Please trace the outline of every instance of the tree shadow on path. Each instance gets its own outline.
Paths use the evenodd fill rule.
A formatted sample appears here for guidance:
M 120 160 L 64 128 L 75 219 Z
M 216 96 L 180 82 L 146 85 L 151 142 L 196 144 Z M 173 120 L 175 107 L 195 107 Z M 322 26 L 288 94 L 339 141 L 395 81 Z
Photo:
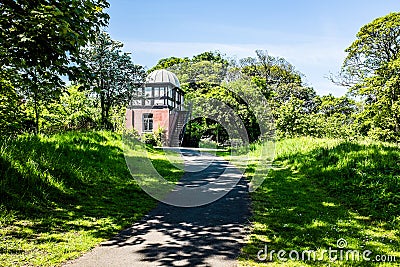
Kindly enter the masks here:
M 232 190 L 219 200 L 203 206 L 187 208 L 183 207 L 177 207 L 161 203 L 139 222 L 126 229 L 110 240 L 75 262 L 77 264 L 88 266 L 171 266 L 236 266 L 236 260 L 242 248 L 247 233 L 246 226 L 251 215 L 247 181 L 243 177 Z M 218 160 L 203 170 L 205 180 L 217 179 L 224 170 L 222 160 Z M 198 172 L 194 175 L 187 172 L 180 182 L 189 184 L 191 175 L 195 186 L 203 185 Z

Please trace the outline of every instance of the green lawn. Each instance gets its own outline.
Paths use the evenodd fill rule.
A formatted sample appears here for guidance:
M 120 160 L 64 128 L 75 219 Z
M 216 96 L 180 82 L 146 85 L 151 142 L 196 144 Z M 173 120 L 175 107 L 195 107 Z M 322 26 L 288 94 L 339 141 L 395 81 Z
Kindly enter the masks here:
M 278 142 L 276 160 L 267 178 L 259 189 L 251 194 L 253 214 L 252 220 L 252 231 L 240 257 L 240 264 L 244 266 L 394 266 L 400 265 L 400 149 L 396 145 L 368 142 L 350 142 L 328 139 L 297 138 Z M 319 260 L 322 250 L 337 249 L 337 240 L 345 238 L 348 244 L 343 251 L 344 256 L 347 250 L 360 250 L 362 260 L 362 252 L 369 249 L 372 253 L 369 257 L 371 261 L 351 261 L 351 253 L 348 260 L 331 262 L 325 252 L 324 260 Z M 288 255 L 292 249 L 300 253 L 307 250 L 316 250 L 317 261 L 290 260 Z M 381 254 L 397 257 L 397 263 L 378 264 L 372 261 L 374 257 Z M 276 250 L 271 262 L 269 253 L 266 261 L 257 259 L 257 253 L 266 246 L 270 250 Z M 254 170 L 254 164 L 247 169 L 247 173 L 250 178 Z M 279 250 L 284 250 L 286 254 L 281 254 L 281 261 L 276 254 Z M 296 252 L 291 253 L 292 258 L 297 259 Z
M 0 206 L 0 266 L 55 266 L 69 259 L 75 258 L 117 233 L 121 229 L 142 218 L 144 214 L 156 205 L 156 201 L 141 190 L 127 169 L 123 151 L 123 144 L 120 135 L 107 132 L 72 132 L 47 137 L 41 136 L 25 136 L 13 141 L 4 142 L 0 148 L 1 199 Z M 150 150 L 149 155 L 160 174 L 168 174 L 168 179 L 175 181 L 179 178 L 182 172 L 170 164 L 162 152 Z M 135 156 L 135 151 L 130 152 Z
M 347 249 L 363 251 L 371 249 L 373 257 L 379 254 L 397 256 L 397 265 L 400 261 L 400 193 L 400 149 L 396 145 L 368 142 L 348 142 L 330 139 L 297 138 L 278 142 L 276 160 L 267 178 L 259 189 L 251 194 L 253 212 L 251 234 L 240 258 L 241 265 L 246 266 L 373 266 L 373 262 L 359 261 L 344 261 L 330 262 L 326 255 L 322 261 L 280 261 L 274 254 L 273 261 L 259 261 L 256 254 L 267 245 L 269 250 L 299 251 L 310 250 L 321 251 L 330 247 L 335 249 L 337 240 L 343 237 L 348 243 Z M 0 217 L 0 266 L 55 266 L 69 259 L 77 257 L 142 217 L 147 211 L 155 206 L 156 202 L 140 189 L 126 167 L 120 135 L 104 132 L 72 132 L 47 137 L 41 136 L 27 136 L 3 143 L 0 149 L 1 194 Z M 176 167 L 183 163 L 175 154 L 165 154 L 161 151 L 149 149 L 149 155 L 156 169 L 170 181 L 177 181 L 183 172 L 170 164 L 169 158 Z M 255 163 L 247 167 L 247 174 L 250 178 L 255 169 Z M 139 160 L 144 155 L 131 150 L 130 156 Z M 396 263 L 387 263 L 388 267 Z M 253 156 L 259 153 L 255 150 Z

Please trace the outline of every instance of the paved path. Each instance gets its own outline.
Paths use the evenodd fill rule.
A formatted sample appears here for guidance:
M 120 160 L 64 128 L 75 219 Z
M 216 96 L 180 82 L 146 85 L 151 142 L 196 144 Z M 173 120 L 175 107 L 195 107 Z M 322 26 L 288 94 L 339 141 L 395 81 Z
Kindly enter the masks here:
M 176 207 L 161 203 L 144 218 L 129 228 L 124 230 L 111 240 L 105 242 L 80 258 L 67 264 L 68 267 L 77 266 L 141 266 L 236 266 L 236 259 L 243 245 L 250 214 L 248 189 L 246 181 L 242 178 L 234 189 L 222 198 L 210 204 L 198 207 L 190 208 Z M 187 184 L 202 184 L 213 179 L 215 180 L 225 167 L 233 168 L 220 158 L 214 157 L 212 163 L 205 169 L 195 175 L 186 172 L 180 183 Z M 191 156 L 191 162 L 195 158 L 197 162 L 202 160 L 204 156 L 193 150 L 185 150 L 185 156 Z

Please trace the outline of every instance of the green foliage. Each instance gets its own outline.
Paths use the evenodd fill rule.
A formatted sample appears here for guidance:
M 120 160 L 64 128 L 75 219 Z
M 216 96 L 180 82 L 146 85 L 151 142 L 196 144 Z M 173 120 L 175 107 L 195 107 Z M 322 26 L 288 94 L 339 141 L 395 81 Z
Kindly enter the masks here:
M 167 69 L 176 74 L 183 88 L 190 88 L 194 89 L 203 84 L 219 85 L 225 77 L 228 65 L 228 61 L 220 52 L 216 51 L 214 52 L 206 52 L 196 55 L 191 58 L 179 58 L 173 57 L 162 59 L 151 69 L 148 72 L 158 69 Z
M 348 116 L 353 114 L 357 109 L 355 101 L 351 99 L 346 96 L 340 97 L 334 97 L 333 95 L 329 94 L 330 95 L 323 96 L 320 98 L 321 102 L 319 105 L 318 109 L 319 113 L 321 113 L 329 117 L 333 116 L 336 114 L 340 114 Z
M 198 118 L 188 122 L 186 126 L 186 131 L 182 142 L 183 146 L 190 147 L 198 147 L 199 145 L 200 140 L 207 129 L 207 122 L 205 118 Z
M 157 139 L 154 134 L 155 133 L 144 133 L 142 137 L 142 141 L 147 145 L 151 146 L 151 147 L 159 145 L 158 144 Z
M 148 70 L 148 74 L 155 70 L 160 69 L 175 69 L 176 71 L 181 70 L 184 75 L 186 69 L 186 73 L 189 68 L 187 64 L 191 64 L 195 63 L 204 62 L 221 63 L 223 65 L 228 65 L 228 60 L 224 58 L 224 57 L 220 52 L 216 51 L 213 52 L 209 51 L 208 52 L 204 52 L 198 55 L 193 56 L 190 60 L 188 57 L 182 58 L 172 57 L 166 58 L 159 60 L 157 64 L 152 68 Z M 193 75 L 189 75 L 190 77 Z
M 90 97 L 88 91 L 82 91 L 80 85 L 70 85 L 67 89 L 60 97 L 57 102 L 47 105 L 43 112 L 43 118 L 41 121 L 43 132 L 56 132 L 64 130 L 71 130 L 90 129 L 96 127 L 96 115 L 100 112 L 93 106 L 94 99 Z
M 302 85 L 302 74 L 294 69 L 296 68 L 288 62 L 283 58 L 275 57 L 268 55 L 267 51 L 260 50 L 256 50 L 257 58 L 250 57 L 239 60 L 240 70 L 242 74 L 252 78 L 255 83 L 259 86 L 263 93 L 266 98 L 270 98 L 271 91 L 274 87 L 279 88 L 281 85 L 290 84 Z
M 12 86 L 11 82 L 0 76 L 0 135 L 11 135 L 22 132 L 24 127 L 24 121 L 26 120 L 26 116 L 25 109 L 22 97 L 17 94 L 16 90 Z
M 303 75 L 295 69 L 295 67 L 282 58 L 272 57 L 265 51 L 257 50 L 255 58 L 245 58 L 238 61 L 233 60 L 229 61 L 216 52 L 206 52 L 191 58 L 169 58 L 161 60 L 155 68 L 168 66 L 170 70 L 176 74 L 181 82 L 182 88 L 186 93 L 186 100 L 199 98 L 214 99 L 222 102 L 229 106 L 238 115 L 245 126 L 251 143 L 258 139 L 260 134 L 260 128 L 253 111 L 258 107 L 249 107 L 249 99 L 245 100 L 247 94 L 250 99 L 255 90 L 261 93 L 267 99 L 271 115 L 270 120 L 275 120 L 275 126 L 279 138 L 309 135 L 319 137 L 325 136 L 334 137 L 347 137 L 356 135 L 354 124 L 356 120 L 355 115 L 359 108 L 354 101 L 347 97 L 337 98 L 331 96 L 318 97 L 314 89 L 303 84 L 302 79 Z M 211 129 L 221 125 L 215 121 L 198 119 L 188 124 L 184 144 L 196 146 L 203 135 L 209 136 L 215 141 L 217 133 L 212 133 Z M 226 131 L 218 131 L 219 139 L 223 144 L 228 138 Z M 216 118 L 223 119 L 226 114 L 218 114 Z
M 157 141 L 157 146 L 162 146 L 166 144 L 166 130 L 164 128 L 160 127 L 158 129 L 153 132 L 154 136 Z
M 156 65 L 152 68 L 147 71 L 149 73 L 150 73 L 155 70 L 162 69 L 168 69 L 173 66 L 176 65 L 190 61 L 188 60 L 190 59 L 186 57 L 184 58 L 171 57 L 169 58 L 160 59 Z
M 143 83 L 144 73 L 143 67 L 134 64 L 129 54 L 122 52 L 123 43 L 112 40 L 107 32 L 101 32 L 91 44 L 80 51 L 80 55 L 78 59 L 80 68 L 84 70 L 83 74 L 77 78 L 83 85 L 86 89 L 91 91 L 94 96 L 98 99 L 101 112 L 101 116 L 100 125 L 106 129 L 114 129 L 114 125 L 111 121 L 111 113 L 114 108 L 118 111 L 127 106 L 129 101 Z
M 228 64 L 227 58 L 226 60 L 223 54 L 222 54 L 218 51 L 210 52 L 212 51 L 207 51 L 193 57 L 192 61 L 196 62 L 207 61 L 217 63 Z
M 292 98 L 287 102 L 282 105 L 279 109 L 279 116 L 276 121 L 277 133 L 279 137 L 289 137 L 306 135 L 306 131 L 309 130 L 307 117 L 302 107 L 304 102 L 304 101 L 297 98 Z
M 236 113 L 243 123 L 247 131 L 247 133 L 251 142 L 257 140 L 260 134 L 260 130 L 256 120 L 252 111 L 237 92 L 241 92 L 257 87 L 252 83 L 248 83 L 241 81 L 236 81 L 229 83 L 224 83 L 218 86 L 214 86 L 209 84 L 204 84 L 200 87 L 187 89 L 186 99 L 197 101 L 204 103 L 203 99 L 211 99 L 214 101 L 219 101 L 231 108 L 232 112 Z M 190 122 L 187 127 L 186 134 L 184 141 L 185 144 L 197 146 L 200 140 L 203 136 L 208 136 L 220 143 L 226 142 L 229 138 L 226 131 L 219 123 L 219 121 L 230 121 L 230 114 L 216 110 L 212 105 L 204 106 L 200 103 L 194 104 L 198 106 L 202 106 L 204 112 L 215 119 L 213 120 L 199 118 Z
M 124 153 L 124 146 L 120 135 L 104 131 L 94 132 L 72 132 L 48 136 L 38 135 L 34 136 L 30 135 L 20 136 L 13 140 L 1 140 L 0 145 L 0 235 L 3 239 L 0 243 L 0 266 L 57 266 L 66 261 L 80 256 L 103 241 L 110 238 L 122 229 L 141 219 L 146 213 L 156 205 L 155 201 L 142 190 L 131 176 L 125 162 Z M 182 171 L 176 168 L 164 157 L 157 152 L 149 151 L 147 155 L 152 159 L 155 169 L 175 182 L 182 175 Z M 138 166 L 143 162 L 143 158 L 137 156 L 137 152 L 133 150 L 129 152 Z
M 36 1 L 16 0 L 18 1 L 4 0 L 0 6 L 0 12 L 2 15 L 0 19 L 0 25 L 2 30 L 0 34 L 1 60 L 0 62 L 2 66 L 15 66 L 17 69 L 22 68 L 41 67 L 37 70 L 43 72 L 49 69 L 56 72 L 65 73 L 69 60 L 68 55 L 75 55 L 79 52 L 79 48 L 94 38 L 95 33 L 102 27 L 107 25 L 109 16 L 103 12 L 110 5 L 104 0 L 85 0 L 75 1 L 71 0 L 58 2 L 44 0 Z
M 209 61 L 197 61 L 193 60 L 191 61 L 187 61 L 171 66 L 168 70 L 176 74 L 178 78 L 182 84 L 188 84 L 190 87 L 195 88 L 197 84 L 205 83 L 213 85 L 220 85 L 224 78 L 227 70 L 227 66 L 225 63 Z
M 377 139 L 390 141 L 399 140 L 400 136 L 399 98 L 400 90 L 399 76 L 400 64 L 400 13 L 391 13 L 369 23 L 361 28 L 357 35 L 357 39 L 345 50 L 348 54 L 343 64 L 341 75 L 341 82 L 352 87 L 349 91 L 353 94 L 362 98 L 364 102 L 361 113 L 357 117 L 357 122 L 363 134 Z
M 279 138 L 302 136 L 326 137 L 337 138 L 354 138 L 358 133 L 355 124 L 358 108 L 355 101 L 345 96 L 339 98 L 330 95 L 319 97 L 312 88 L 299 86 L 288 85 L 285 87 L 283 86 L 274 92 L 270 102 L 276 119 L 276 124 L 277 134 Z
M 362 27 L 357 34 L 357 39 L 345 50 L 348 54 L 343 65 L 343 70 L 347 72 L 352 78 L 356 82 L 362 81 L 366 78 L 376 74 L 377 71 L 387 64 L 399 58 L 400 44 L 400 13 L 391 13 L 387 15 L 376 19 Z
M 315 98 L 316 105 L 314 113 L 309 116 L 307 135 L 317 137 L 325 137 L 336 138 L 353 139 L 358 136 L 358 130 L 355 125 L 356 116 L 358 108 L 354 100 L 351 99 L 346 96 L 340 97 L 335 97 L 330 95 Z
M 158 146 L 163 146 L 165 143 L 165 131 L 164 129 L 160 127 L 152 133 L 147 133 L 143 134 L 142 139 L 143 142 L 151 147 Z
M 59 75 L 70 74 L 71 69 L 75 69 L 70 63 L 79 52 L 79 48 L 95 38 L 95 33 L 108 22 L 108 15 L 102 11 L 110 5 L 104 0 L 87 0 L 75 1 L 71 0 L 58 2 L 45 0 L 35 1 L 17 0 L 19 1 L 6 0 L 1 3 L 0 8 L 1 17 L 0 22 L 0 64 L 2 72 L 7 70 L 13 78 L 12 85 L 30 102 L 34 112 L 35 120 L 35 132 L 39 133 L 39 123 L 41 112 L 40 106 L 48 104 L 60 95 L 63 82 Z

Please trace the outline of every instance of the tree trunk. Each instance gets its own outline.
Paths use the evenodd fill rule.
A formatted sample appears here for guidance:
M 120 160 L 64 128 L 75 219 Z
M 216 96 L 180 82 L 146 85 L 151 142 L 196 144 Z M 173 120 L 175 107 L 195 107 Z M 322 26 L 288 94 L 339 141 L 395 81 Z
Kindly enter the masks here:
M 39 126 L 39 119 L 40 115 L 38 101 L 38 97 L 37 86 L 36 84 L 32 85 L 35 87 L 34 92 L 34 111 L 35 115 L 34 126 L 34 133 L 35 135 L 39 134 L 40 131 Z
M 101 114 L 101 124 L 102 128 L 106 129 L 107 126 L 106 125 L 107 118 L 106 111 L 106 99 L 104 89 L 104 80 L 102 79 L 100 79 L 100 96 Z
M 398 115 L 396 111 L 392 112 L 394 111 L 390 108 L 390 110 L 393 114 L 395 122 L 395 132 L 396 134 L 399 133 L 400 129 L 399 123 L 399 119 Z M 398 102 L 395 90 L 396 89 L 392 88 L 391 93 L 391 104 L 392 108 L 394 106 L 396 102 Z
M 101 109 L 101 124 L 103 128 L 106 128 L 107 115 L 106 114 L 106 108 L 104 92 L 102 90 L 100 93 Z

